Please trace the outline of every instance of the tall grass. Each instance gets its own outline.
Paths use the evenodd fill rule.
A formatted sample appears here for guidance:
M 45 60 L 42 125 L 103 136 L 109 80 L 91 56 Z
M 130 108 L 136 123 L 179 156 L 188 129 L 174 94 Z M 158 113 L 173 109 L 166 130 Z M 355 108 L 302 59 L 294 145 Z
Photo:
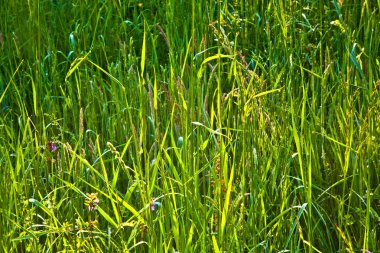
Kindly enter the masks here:
M 316 1 L 240 1 L 86 1 L 10 1 L 0 7 L 0 100 L 1 106 L 0 139 L 1 147 L 0 243 L 2 252 L 364 252 L 378 252 L 380 247 L 378 236 L 380 223 L 379 158 L 380 119 L 379 2 L 350 0 Z

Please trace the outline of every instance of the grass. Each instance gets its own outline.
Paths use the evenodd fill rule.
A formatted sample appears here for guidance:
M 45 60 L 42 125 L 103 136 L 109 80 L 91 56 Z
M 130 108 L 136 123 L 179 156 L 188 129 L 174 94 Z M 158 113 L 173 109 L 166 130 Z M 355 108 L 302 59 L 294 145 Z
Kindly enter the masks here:
M 0 243 L 2 252 L 367 252 L 379 252 L 380 172 L 380 121 L 379 2 L 350 0 L 316 1 L 174 1 L 82 1 L 12 1 L 0 9 L 0 102 L 1 106 L 0 129 L 0 193 Z

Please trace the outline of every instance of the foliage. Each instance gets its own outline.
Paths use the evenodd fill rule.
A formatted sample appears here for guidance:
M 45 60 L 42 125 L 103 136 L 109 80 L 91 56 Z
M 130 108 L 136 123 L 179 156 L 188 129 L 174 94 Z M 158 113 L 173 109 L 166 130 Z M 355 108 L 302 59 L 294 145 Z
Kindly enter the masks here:
M 268 0 L 248 1 L 180 0 L 138 2 L 119 0 L 80 1 L 76 0 L 9 1 L 0 8 L 0 150 L 0 192 L 0 243 L 2 252 L 379 252 L 380 214 L 380 121 L 379 2 L 350 0 L 316 1 L 303 0 L 299 1 Z

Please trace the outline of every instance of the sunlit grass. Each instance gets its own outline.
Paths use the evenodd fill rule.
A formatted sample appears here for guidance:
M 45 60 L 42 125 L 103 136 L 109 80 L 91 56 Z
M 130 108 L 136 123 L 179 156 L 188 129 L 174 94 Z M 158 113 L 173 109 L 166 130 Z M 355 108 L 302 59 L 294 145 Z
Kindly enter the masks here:
M 374 1 L 256 1 L 140 1 L 54 1 L 9 2 L 0 9 L 0 146 L 1 150 L 0 243 L 2 252 L 367 252 L 379 252 L 380 199 L 379 184 L 380 149 L 379 46 L 379 4 Z

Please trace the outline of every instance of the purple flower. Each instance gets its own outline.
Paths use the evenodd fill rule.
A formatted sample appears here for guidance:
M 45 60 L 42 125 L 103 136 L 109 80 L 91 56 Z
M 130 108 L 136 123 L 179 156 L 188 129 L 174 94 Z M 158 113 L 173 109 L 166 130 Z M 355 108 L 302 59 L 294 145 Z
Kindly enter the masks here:
M 162 203 L 153 201 L 150 205 L 151 211 L 154 212 L 155 210 L 155 206 L 158 205 L 156 206 L 161 206 L 161 204 Z
M 90 203 L 89 207 L 88 205 L 89 211 L 91 211 L 96 210 L 98 205 L 99 205 L 99 201 L 100 202 L 98 198 L 95 199 L 91 202 L 93 203 Z
M 99 205 L 100 201 L 97 196 L 99 194 L 97 193 L 86 193 L 87 199 L 85 201 L 85 205 L 88 207 L 89 211 L 93 211 L 96 210 L 98 205 Z
M 52 141 L 50 141 L 47 143 L 47 147 L 51 152 L 55 152 L 57 148 L 56 144 Z

